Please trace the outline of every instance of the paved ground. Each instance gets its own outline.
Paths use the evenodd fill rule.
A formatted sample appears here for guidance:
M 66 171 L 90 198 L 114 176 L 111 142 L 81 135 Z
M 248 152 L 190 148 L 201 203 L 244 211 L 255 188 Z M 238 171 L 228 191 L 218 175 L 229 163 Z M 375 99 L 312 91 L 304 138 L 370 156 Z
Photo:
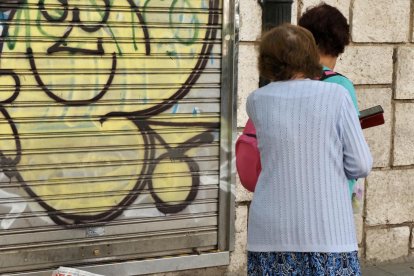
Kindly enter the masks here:
M 362 267 L 362 275 L 365 276 L 388 276 L 392 275 L 399 276 L 414 276 L 414 262 L 409 262 L 411 263 L 396 264 L 392 264 L 377 266 L 372 266 Z

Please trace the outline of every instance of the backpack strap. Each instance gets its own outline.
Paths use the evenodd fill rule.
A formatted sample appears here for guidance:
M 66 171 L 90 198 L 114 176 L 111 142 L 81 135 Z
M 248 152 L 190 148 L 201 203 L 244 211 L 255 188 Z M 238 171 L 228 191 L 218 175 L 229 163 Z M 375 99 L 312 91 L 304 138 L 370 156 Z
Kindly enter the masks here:
M 323 81 L 331 77 L 337 76 L 340 75 L 338 76 L 343 76 L 342 74 L 335 72 L 331 70 L 323 70 L 322 76 L 321 76 L 319 80 L 322 81 Z

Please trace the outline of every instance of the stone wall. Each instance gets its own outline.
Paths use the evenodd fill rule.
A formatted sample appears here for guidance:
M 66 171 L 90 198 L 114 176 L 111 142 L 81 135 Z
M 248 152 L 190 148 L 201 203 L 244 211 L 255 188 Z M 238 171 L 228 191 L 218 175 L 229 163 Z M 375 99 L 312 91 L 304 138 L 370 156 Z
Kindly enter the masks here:
M 361 256 L 362 260 L 369 263 L 392 262 L 414 259 L 414 118 L 414 46 L 414 23 L 413 19 L 414 1 L 406 0 L 325 0 L 325 2 L 338 8 L 348 19 L 351 25 L 352 41 L 338 61 L 336 70 L 350 78 L 356 86 L 360 110 L 379 104 L 384 108 L 386 121 L 385 125 L 364 131 L 375 160 L 373 171 L 367 179 L 360 181 L 364 189 L 364 205 L 355 217 Z M 255 43 L 260 35 L 260 7 L 255 0 L 241 0 L 241 34 L 239 64 L 239 95 L 238 126 L 240 131 L 248 118 L 245 112 L 245 101 L 248 94 L 258 87 L 258 77 Z M 253 196 L 248 193 L 237 182 L 237 216 L 242 217 L 247 215 L 245 209 Z M 318 4 L 320 0 L 295 0 L 292 15 L 292 23 L 296 23 L 298 18 L 308 7 Z M 243 252 L 235 252 L 240 265 Z

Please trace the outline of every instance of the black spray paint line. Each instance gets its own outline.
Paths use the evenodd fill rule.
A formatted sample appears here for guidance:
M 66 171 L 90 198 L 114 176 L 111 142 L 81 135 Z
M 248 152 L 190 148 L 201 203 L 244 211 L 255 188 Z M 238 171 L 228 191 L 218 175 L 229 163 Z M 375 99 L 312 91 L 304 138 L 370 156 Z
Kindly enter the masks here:
M 156 160 L 150 164 L 144 164 L 137 182 L 135 186 L 127 196 L 118 204 L 107 211 L 94 215 L 83 215 L 76 213 L 71 213 L 63 212 L 52 207 L 35 194 L 27 184 L 24 185 L 28 192 L 47 212 L 50 218 L 56 223 L 70 228 L 87 226 L 91 223 L 103 223 L 108 222 L 116 218 L 123 213 L 123 211 L 135 201 L 146 186 L 155 202 L 156 208 L 161 212 L 165 214 L 173 213 L 177 213 L 183 210 L 187 207 L 195 200 L 198 190 L 200 182 L 199 167 L 193 158 L 186 156 L 185 152 L 195 147 L 182 150 L 178 150 L 170 147 L 160 135 L 150 136 L 146 132 L 153 132 L 150 126 L 144 123 L 139 124 L 139 128 L 143 136 L 144 144 L 148 146 L 145 151 L 145 159 Z M 174 204 L 166 202 L 159 197 L 156 190 L 153 186 L 152 176 L 157 165 L 165 159 L 186 163 L 189 169 L 191 176 L 191 187 L 188 188 L 188 194 L 184 200 Z M 190 143 L 199 142 L 198 147 L 203 143 L 208 144 L 214 141 L 214 137 L 209 130 L 181 143 L 184 145 Z M 151 145 L 155 144 L 156 140 L 167 148 L 167 152 L 156 158 L 154 149 L 152 150 Z M 143 177 L 147 175 L 150 177 Z
M 116 73 L 117 65 L 117 60 L 116 53 L 112 53 L 112 67 L 106 83 L 100 92 L 94 97 L 90 99 L 86 100 L 66 100 L 60 97 L 53 93 L 43 81 L 38 72 L 36 65 L 35 58 L 33 54 L 33 50 L 29 47 L 27 50 L 27 57 L 29 61 L 31 68 L 33 74 L 37 83 L 47 95 L 58 103 L 63 104 L 67 106 L 82 106 L 89 105 L 101 99 L 108 91 L 111 85 L 113 80 Z
M 151 51 L 150 38 L 148 28 L 145 21 L 143 16 L 138 7 L 134 2 L 133 0 L 127 0 L 131 7 L 133 9 L 142 25 L 142 30 L 144 35 L 145 43 L 146 55 L 148 55 L 148 57 L 151 53 Z
M 19 77 L 13 70 L 5 69 L 0 69 L 0 77 L 3 76 L 10 76 L 14 79 L 15 83 L 15 90 L 12 95 L 12 96 L 6 99 L 7 100 L 0 101 L 0 105 L 5 104 L 12 103 L 18 96 L 20 92 L 21 86 L 20 78 Z
M 77 53 L 83 54 L 100 56 L 104 54 L 103 43 L 102 38 L 98 38 L 97 41 L 97 49 L 95 50 L 86 49 L 82 48 L 77 48 L 64 46 L 65 43 L 70 34 L 73 30 L 73 26 L 70 26 L 61 38 L 54 44 L 52 46 L 48 48 L 47 53 L 48 55 L 58 52 L 67 52 L 73 54 L 79 54 Z
M 197 194 L 200 181 L 200 176 L 196 173 L 200 172 L 198 164 L 191 158 L 185 155 L 185 151 L 173 148 L 158 134 L 151 128 L 149 123 L 145 120 L 152 116 L 157 115 L 167 110 L 174 104 L 186 96 L 194 84 L 199 78 L 207 63 L 211 52 L 216 35 L 217 30 L 209 27 L 206 33 L 203 46 L 198 60 L 191 74 L 182 86 L 171 98 L 164 101 L 156 106 L 140 112 L 136 112 L 108 115 L 102 117 L 102 124 L 107 119 L 118 116 L 125 117 L 136 124 L 138 132 L 142 135 L 144 143 L 145 149 L 144 155 L 146 159 L 156 160 L 154 164 L 143 164 L 140 175 L 137 180 L 135 185 L 131 191 L 120 203 L 106 211 L 95 215 L 82 215 L 74 213 L 66 213 L 55 209 L 40 198 L 30 187 L 25 181 L 18 171 L 13 175 L 17 179 L 28 194 L 33 198 L 49 213 L 49 217 L 57 224 L 67 227 L 77 227 L 77 225 L 95 223 L 104 223 L 114 219 L 121 215 L 125 209 L 135 201 L 144 187 L 148 185 L 150 192 L 156 203 L 156 207 L 164 214 L 171 213 L 177 213 L 185 208 L 194 201 Z M 191 185 L 189 193 L 184 201 L 177 204 L 173 204 L 165 202 L 158 196 L 156 190 L 153 186 L 152 179 L 144 179 L 144 175 L 149 175 L 154 172 L 156 165 L 166 158 L 186 163 L 192 176 Z M 55 95 L 49 90 L 46 94 L 58 102 L 68 105 L 74 106 L 87 105 L 99 100 L 103 95 L 99 95 L 106 89 L 104 88 L 101 93 L 92 99 L 83 101 L 66 101 Z M 211 143 L 214 139 L 211 129 L 187 141 L 182 144 L 197 141 L 204 143 Z M 38 73 L 34 60 L 32 48 L 27 48 L 27 55 L 37 82 L 45 88 L 48 89 L 43 83 Z M 209 26 L 218 23 L 218 14 L 212 11 L 218 7 L 218 0 L 210 0 Z M 21 153 L 21 146 L 17 130 L 11 118 L 5 115 L 11 125 L 15 138 L 18 151 L 17 163 L 19 162 Z M 163 154 L 157 158 L 152 147 L 157 141 L 166 148 L 167 153 Z M 209 128 L 216 128 L 218 123 L 183 123 L 182 126 L 199 126 Z M 144 36 L 146 40 L 146 54 L 150 56 L 150 39 L 147 27 L 144 23 L 143 26 Z M 107 90 L 109 89 L 116 70 L 116 54 L 113 52 L 113 64 L 111 74 L 107 83 Z M 141 22 L 144 22 L 143 17 L 135 5 L 132 0 L 128 0 Z M 163 122 L 162 125 L 178 126 L 180 123 L 167 122 Z M 148 136 L 151 132 L 156 134 L 153 136 Z M 4 40 L 2 40 L 0 46 L 3 47 Z M 140 117 L 144 120 L 138 120 L 136 116 Z M 158 121 L 153 123 L 161 125 Z
M 38 7 L 41 13 L 45 18 L 47 21 L 52 22 L 63 22 L 67 17 L 69 13 L 67 0 L 56 0 L 60 2 L 64 9 L 62 14 L 59 18 L 55 18 L 50 15 L 47 11 L 44 5 L 44 1 L 46 0 L 39 0 Z
M 205 69 L 213 47 L 213 43 L 216 38 L 217 34 L 217 30 L 212 27 L 208 27 L 204 40 L 202 49 L 200 53 L 200 57 L 197 62 L 190 75 L 186 81 L 177 92 L 173 94 L 170 98 L 150 108 L 144 110 L 132 112 L 111 112 L 102 117 L 101 122 L 103 122 L 107 119 L 113 117 L 145 116 L 152 116 L 157 115 L 168 110 L 180 100 L 184 98 L 190 91 L 192 87 L 197 81 L 201 75 L 201 72 Z M 217 13 L 213 12 L 218 6 L 218 0 L 209 0 L 210 6 L 209 21 L 207 25 L 210 26 L 218 23 L 219 17 Z
M 105 10 L 104 15 L 102 21 L 98 24 L 94 26 L 90 26 L 84 25 L 80 19 L 80 11 L 78 7 L 73 8 L 73 17 L 72 22 L 77 25 L 79 25 L 81 29 L 85 31 L 90 33 L 98 31 L 107 21 L 109 17 L 110 13 L 110 5 L 109 0 L 102 0 L 105 4 Z
M 190 149 L 181 149 L 177 150 L 170 147 L 168 147 L 168 151 L 157 158 L 155 163 L 149 165 L 149 175 L 153 175 L 155 170 L 157 166 L 162 160 L 166 159 L 171 160 L 174 162 L 184 162 L 188 166 L 189 172 L 191 176 L 191 186 L 188 190 L 188 194 L 185 199 L 180 202 L 173 204 L 165 201 L 160 197 L 159 197 L 157 192 L 153 185 L 153 179 L 147 179 L 148 188 L 155 202 L 157 209 L 161 212 L 165 214 L 172 213 L 177 213 L 183 210 L 193 202 L 197 196 L 200 183 L 200 178 L 199 174 L 200 170 L 198 165 L 193 158 L 190 157 L 185 154 L 185 152 Z M 198 142 L 197 146 L 204 144 L 211 144 L 214 140 L 214 136 L 210 132 L 206 131 L 206 132 L 198 135 L 190 139 L 183 143 L 184 144 L 193 143 Z M 163 141 L 161 136 L 157 137 Z M 164 142 L 165 145 L 169 145 L 165 141 Z
M 5 156 L 0 149 L 0 165 L 3 172 L 10 178 L 17 175 L 18 173 L 16 166 L 20 161 L 21 160 L 22 150 L 21 144 L 18 131 L 11 117 L 7 111 L 4 107 L 0 105 L 0 113 L 1 113 L 8 123 L 12 131 L 15 142 L 16 152 L 16 156 L 14 160 L 10 158 Z

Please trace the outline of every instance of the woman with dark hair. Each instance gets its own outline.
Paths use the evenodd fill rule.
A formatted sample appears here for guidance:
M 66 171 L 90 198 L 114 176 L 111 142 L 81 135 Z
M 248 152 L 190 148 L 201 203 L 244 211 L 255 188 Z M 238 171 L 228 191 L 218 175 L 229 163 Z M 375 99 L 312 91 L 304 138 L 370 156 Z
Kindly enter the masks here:
M 321 56 L 321 62 L 327 66 L 332 68 L 335 66 L 337 57 L 344 52 L 345 48 L 350 43 L 350 32 L 347 20 L 341 12 L 336 8 L 325 3 L 321 3 L 320 5 L 307 9 L 306 11 L 299 20 L 298 25 L 307 29 L 311 32 L 314 37 Z
M 323 70 L 326 72 L 333 72 L 339 55 L 343 53 L 346 47 L 350 42 L 350 29 L 347 20 L 341 12 L 336 8 L 325 3 L 321 3 L 320 5 L 307 9 L 306 11 L 299 20 L 298 25 L 310 31 L 315 39 L 320 57 L 320 62 L 323 66 Z M 323 80 L 323 81 L 340 84 L 347 89 L 352 99 L 355 108 L 358 114 L 359 113 L 355 89 L 352 82 L 343 75 L 336 73 Z M 350 178 L 349 186 L 351 198 L 355 187 L 356 180 Z M 353 197 L 355 204 L 358 204 L 355 197 Z
M 259 49 L 259 69 L 261 76 L 273 82 L 252 92 L 247 99 L 247 112 L 257 131 L 258 147 L 260 151 L 262 167 L 249 212 L 248 233 L 248 275 L 361 275 L 357 253 L 357 244 L 351 203 L 349 199 L 347 179 L 353 179 L 366 176 L 372 167 L 372 158 L 350 96 L 346 89 L 337 84 L 312 80 L 320 75 L 322 69 L 319 63 L 318 49 L 311 33 L 302 27 L 286 24 L 269 31 L 262 36 Z

